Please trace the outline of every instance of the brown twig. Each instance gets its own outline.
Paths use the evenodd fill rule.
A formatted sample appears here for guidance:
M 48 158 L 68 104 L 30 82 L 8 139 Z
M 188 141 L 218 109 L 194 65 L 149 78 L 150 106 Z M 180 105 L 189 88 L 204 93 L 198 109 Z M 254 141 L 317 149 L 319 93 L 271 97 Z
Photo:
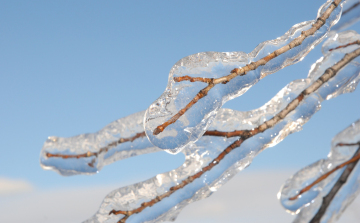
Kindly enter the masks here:
M 230 132 L 223 131 L 211 130 L 207 130 L 204 134 L 204 136 L 214 136 L 230 138 L 233 137 L 240 136 L 244 135 L 244 131 L 242 130 L 237 130 Z
M 317 178 L 314 182 L 300 190 L 297 195 L 294 196 L 289 198 L 289 200 L 295 200 L 302 194 L 308 191 L 314 186 L 324 180 L 330 175 L 339 169 L 340 169 L 349 164 L 358 161 L 360 158 L 360 154 L 358 154 L 356 153 L 351 159 L 347 161 L 340 164 L 330 171 L 324 174 Z M 346 144 L 342 143 L 337 145 L 338 146 L 352 146 L 356 145 L 360 146 L 360 142 L 356 143 L 350 144 Z
M 129 211 L 115 210 L 110 211 L 108 215 L 112 214 L 116 215 L 121 214 L 125 216 L 119 220 L 118 223 L 124 223 L 131 215 L 139 213 L 146 208 L 150 207 L 159 202 L 164 198 L 168 197 L 176 191 L 184 187 L 192 182 L 196 179 L 200 178 L 204 173 L 210 170 L 215 166 L 219 164 L 223 158 L 233 150 L 241 145 L 245 140 L 265 131 L 266 130 L 271 128 L 286 117 L 289 113 L 296 109 L 300 103 L 306 96 L 311 94 L 317 90 L 321 86 L 333 77 L 334 77 L 339 70 L 355 58 L 360 55 L 360 48 L 350 53 L 345 55 L 341 60 L 331 67 L 326 70 L 323 75 L 316 80 L 316 81 L 303 91 L 292 101 L 282 110 L 276 115 L 274 117 L 255 128 L 251 130 L 241 130 L 228 133 L 224 133 L 216 131 L 209 131 L 214 135 L 227 136 L 225 135 L 237 136 L 240 138 L 230 145 L 224 150 L 214 159 L 206 166 L 202 168 L 202 170 L 195 174 L 189 177 L 184 180 L 179 184 L 170 188 L 170 190 L 163 194 L 147 202 L 142 203 L 140 207 Z
M 195 77 L 191 77 L 187 75 L 186 76 L 178 77 L 174 77 L 174 81 L 177 82 L 186 81 L 195 82 L 199 82 L 210 83 L 213 79 L 214 78 L 209 78 Z
M 360 40 L 356 40 L 356 41 L 349 43 L 345 45 L 339 46 L 335 48 L 330 49 L 329 51 L 332 51 L 338 49 L 347 47 L 353 45 L 357 44 L 360 45 Z
M 268 55 L 255 62 L 250 63 L 243 67 L 233 69 L 229 75 L 214 79 L 208 78 L 205 82 L 204 78 L 196 77 L 191 77 L 187 76 L 183 77 L 175 77 L 173 81 L 182 81 L 186 80 L 195 81 L 197 80 L 208 83 L 208 86 L 199 91 L 199 93 L 182 109 L 176 114 L 167 121 L 160 125 L 155 128 L 153 132 L 154 135 L 157 135 L 163 131 L 166 127 L 175 122 L 188 110 L 202 98 L 206 96 L 211 89 L 216 85 L 220 83 L 225 84 L 230 81 L 234 78 L 238 76 L 242 76 L 251 71 L 256 69 L 260 66 L 264 65 L 271 60 L 295 47 L 300 46 L 307 37 L 312 35 L 324 25 L 332 12 L 339 5 L 342 0 L 334 0 L 330 6 L 327 9 L 317 20 L 312 26 L 311 28 L 305 31 L 302 31 L 300 36 L 296 38 L 287 45 L 282 47 L 279 49 L 274 51 Z
M 329 193 L 324 197 L 321 205 L 318 211 L 315 215 L 311 220 L 310 223 L 319 223 L 321 219 L 325 213 L 328 207 L 337 193 L 346 182 L 351 173 L 357 164 L 359 160 L 360 156 L 360 142 L 359 142 L 355 144 L 359 145 L 359 147 L 353 156 L 351 160 L 357 157 L 358 157 L 356 160 L 351 163 L 349 163 L 335 184 L 331 189 Z
M 100 154 L 104 152 L 106 152 L 110 149 L 122 143 L 128 142 L 132 142 L 135 140 L 146 136 L 145 132 L 140 132 L 142 133 L 137 133 L 135 136 L 127 138 L 121 138 L 118 140 L 110 143 L 104 147 L 100 148 L 98 152 L 91 152 L 89 151 L 85 153 L 74 155 L 55 154 L 47 152 L 45 155 L 49 158 L 54 157 L 66 159 L 73 158 L 79 159 L 80 158 L 95 156 L 97 157 Z M 92 167 L 93 167 L 95 161 L 94 159 L 89 163 L 87 164 Z
M 135 136 L 127 138 L 120 138 L 120 139 L 110 143 L 107 146 L 100 148 L 98 152 L 91 152 L 89 151 L 85 153 L 74 155 L 66 155 L 58 153 L 56 154 L 47 152 L 45 155 L 49 158 L 53 157 L 67 159 L 74 158 L 78 159 L 80 158 L 84 158 L 94 156 L 98 157 L 97 156 L 102 153 L 106 152 L 110 149 L 113 148 L 122 143 L 128 142 L 132 142 L 135 140 L 146 136 L 145 132 L 140 132 L 142 133 L 137 133 Z M 225 137 L 229 138 L 230 137 L 234 137 L 239 135 L 238 131 L 231 132 L 227 132 L 212 130 L 214 131 L 206 131 L 203 136 L 214 136 Z M 89 166 L 94 167 L 95 158 L 89 163 L 88 164 Z

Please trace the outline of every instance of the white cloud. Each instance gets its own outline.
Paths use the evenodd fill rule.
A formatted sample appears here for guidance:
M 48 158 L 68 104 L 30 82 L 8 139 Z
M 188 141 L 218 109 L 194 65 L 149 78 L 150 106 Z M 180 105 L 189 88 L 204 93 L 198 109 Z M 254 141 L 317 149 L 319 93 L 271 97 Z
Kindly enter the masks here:
M 293 172 L 287 172 L 271 171 L 263 172 L 245 171 L 236 176 L 216 192 L 212 194 L 209 198 L 191 204 L 182 211 L 175 223 L 217 223 L 221 222 L 232 223 L 244 223 L 267 222 L 286 223 L 291 222 L 294 217 L 284 211 L 276 197 L 276 195 L 281 185 Z M 9 199 L 0 199 L 0 222 L 13 223 L 27 222 L 28 223 L 78 223 L 83 221 L 92 216 L 98 209 L 103 199 L 108 193 L 121 185 L 112 185 L 112 186 L 60 189 L 49 191 L 35 191 L 28 193 L 7 197 Z M 358 222 L 359 217 L 360 199 L 358 198 L 354 202 L 340 219 L 337 223 L 353 223 Z
M 21 193 L 28 192 L 32 191 L 33 189 L 32 185 L 28 182 L 24 180 L 18 180 L 6 178 L 0 178 L 0 196 L 8 195 L 12 195 Z

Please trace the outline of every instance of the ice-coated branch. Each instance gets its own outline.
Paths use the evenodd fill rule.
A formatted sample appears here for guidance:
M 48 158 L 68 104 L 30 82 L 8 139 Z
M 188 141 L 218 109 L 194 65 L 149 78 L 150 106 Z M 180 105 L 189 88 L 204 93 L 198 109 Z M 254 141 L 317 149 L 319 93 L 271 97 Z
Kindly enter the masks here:
M 292 82 L 275 96 L 271 101 L 259 109 L 248 112 L 239 112 L 227 110 L 223 110 L 214 121 L 211 128 L 220 131 L 230 132 L 237 130 L 242 133 L 240 138 L 232 138 L 208 136 L 202 137 L 198 142 L 185 148 L 184 151 L 186 158 L 184 165 L 172 171 L 162 174 L 143 182 L 115 190 L 106 197 L 100 209 L 88 222 L 157 222 L 174 220 L 181 209 L 189 203 L 206 197 L 215 191 L 237 172 L 245 168 L 257 154 L 267 147 L 276 145 L 289 134 L 300 130 L 300 126 L 307 122 L 314 113 L 319 109 L 319 105 L 324 98 L 330 99 L 342 93 L 350 92 L 355 89 L 359 78 L 359 56 L 354 63 L 350 61 L 354 56 L 350 50 L 358 52 L 356 46 L 352 46 L 331 52 L 327 51 L 326 56 L 313 65 L 308 78 Z M 353 32 L 346 32 L 326 42 L 325 47 L 341 40 L 360 37 Z M 263 123 L 264 116 L 268 120 Z M 226 127 L 222 124 L 226 120 Z M 288 101 L 292 101 L 289 105 Z
M 294 222 L 298 223 L 313 222 L 311 223 L 326 222 L 330 223 L 339 218 L 342 213 L 346 208 L 355 198 L 360 191 L 360 166 L 357 164 L 360 157 L 360 120 L 358 120 L 335 136 L 332 141 L 332 148 L 327 159 L 321 160 L 302 169 L 289 179 L 284 185 L 279 193 L 280 199 L 284 207 L 293 212 L 299 213 Z M 289 200 L 294 194 L 298 195 L 296 200 Z M 306 192 L 301 190 L 305 187 L 311 187 Z
M 229 75 L 214 79 L 212 78 L 190 77 L 186 75 L 182 77 L 174 77 L 174 81 L 177 82 L 186 81 L 190 80 L 190 82 L 200 81 L 208 84 L 209 85 L 199 91 L 199 93 L 183 108 L 176 114 L 168 120 L 154 129 L 153 134 L 157 135 L 162 132 L 168 126 L 175 122 L 188 110 L 198 101 L 207 95 L 209 91 L 219 83 L 226 84 L 236 77 L 246 75 L 250 71 L 256 70 L 259 66 L 263 66 L 273 59 L 294 48 L 302 44 L 307 37 L 312 35 L 324 25 L 332 12 L 339 5 L 342 0 L 334 0 L 324 13 L 320 16 L 312 26 L 312 27 L 305 31 L 302 31 L 300 36 L 291 41 L 290 43 L 274 51 L 268 55 L 264 57 L 259 60 L 246 65 L 240 68 L 236 68 L 231 71 Z
M 332 31 L 330 31 L 330 35 L 345 29 L 356 23 L 360 20 L 360 0 L 346 0 L 343 5 L 343 11 L 341 16 L 341 20 L 335 25 L 332 27 Z
M 360 40 L 356 40 L 356 41 L 349 43 L 348 44 L 339 46 L 335 48 L 328 50 L 330 51 L 337 50 L 335 49 L 345 48 L 349 46 L 357 44 L 358 45 L 360 45 Z
M 64 154 L 64 152 L 56 153 L 54 153 L 48 152 L 48 147 L 44 153 L 46 158 L 51 158 L 72 159 L 78 159 L 92 157 L 97 157 L 101 154 L 103 153 L 107 153 L 110 149 L 116 148 L 118 146 L 123 143 L 129 142 L 133 142 L 134 140 L 142 138 L 146 136 L 145 132 L 139 132 L 141 133 L 136 133 L 134 136 L 126 138 L 119 138 L 105 146 L 100 148 L 98 151 L 91 151 L 89 150 L 86 152 L 75 154 Z M 206 131 L 203 136 L 214 136 L 225 137 L 229 138 L 231 137 L 240 136 L 239 135 L 238 131 L 229 132 L 219 131 L 214 130 L 212 131 Z M 94 164 L 96 159 L 94 158 L 87 164 L 91 167 L 94 167 Z M 132 156 L 137 155 L 139 154 L 132 154 Z M 144 154 L 148 152 L 144 152 L 140 154 Z M 127 157 L 122 157 L 125 158 Z
M 96 173 L 104 166 L 119 160 L 124 159 L 138 155 L 160 151 L 160 150 L 152 145 L 145 136 L 143 129 L 143 117 L 145 112 L 143 111 L 128 116 L 115 121 L 106 126 L 101 130 L 95 133 L 85 134 L 67 138 L 57 137 L 49 137 L 44 144 L 40 156 L 40 160 L 41 166 L 45 169 L 51 169 L 56 171 L 63 175 L 86 174 L 92 174 Z
M 304 188 L 300 190 L 298 194 L 294 196 L 289 198 L 289 200 L 293 200 L 297 199 L 300 195 L 308 191 L 314 186 L 324 180 L 333 173 L 338 170 L 352 163 L 353 163 L 357 162 L 360 158 L 360 155 L 359 150 L 357 150 L 354 155 L 351 159 L 342 163 L 338 165 L 334 168 L 333 169 L 317 178 L 314 182 Z M 360 146 L 360 142 L 356 143 L 354 143 L 348 144 L 344 143 L 340 143 L 336 146 L 356 146 L 354 145 Z M 350 171 L 346 176 L 347 177 L 343 178 L 340 177 L 338 181 L 342 181 L 338 183 L 342 184 L 346 182 L 346 180 L 339 180 L 341 179 L 347 179 L 348 175 L 352 172 Z M 351 170 L 354 168 L 352 166 Z
M 108 152 L 108 150 L 117 146 L 122 143 L 128 142 L 132 142 L 137 139 L 139 138 L 146 137 L 145 132 L 140 132 L 142 133 L 136 133 L 134 136 L 126 138 L 121 138 L 118 140 L 114 141 L 110 143 L 104 147 L 101 148 L 96 152 L 87 151 L 86 153 L 77 154 L 69 155 L 58 153 L 54 154 L 54 153 L 47 152 L 45 153 L 46 157 L 50 158 L 53 157 L 61 158 L 65 159 L 74 158 L 78 159 L 81 158 L 95 156 L 97 157 L 100 154 L 104 152 Z
M 324 197 L 323 196 L 322 204 L 319 209 L 315 216 L 311 219 L 310 223 L 319 223 L 321 219 L 324 215 L 325 214 L 327 209 L 333 200 L 335 196 L 341 188 L 347 181 L 350 175 L 357 164 L 359 160 L 360 156 L 360 142 L 355 144 L 350 144 L 353 145 L 357 145 L 358 147 L 352 159 L 351 159 L 347 162 L 345 162 L 343 166 L 347 166 L 328 194 Z
M 84 174 L 90 174 L 97 173 L 103 166 L 119 160 L 144 154 L 161 151 L 152 145 L 147 139 L 144 131 L 136 132 L 142 128 L 142 117 L 145 111 L 143 111 L 118 120 L 105 127 L 100 132 L 89 134 L 85 134 L 69 138 L 51 137 L 44 143 L 40 158 L 41 164 L 44 169 L 53 169 L 63 175 Z M 203 134 L 209 136 L 234 137 L 234 132 L 208 131 Z M 129 122 L 138 123 L 130 126 Z
M 284 35 L 274 40 L 266 41 L 260 44 L 249 54 L 241 52 L 222 53 L 212 52 L 200 53 L 183 58 L 173 66 L 170 72 L 168 85 L 164 93 L 146 110 L 144 126 L 146 134 L 152 144 L 171 153 L 176 153 L 190 143 L 196 142 L 208 128 L 222 105 L 227 101 L 239 96 L 245 92 L 262 78 L 283 68 L 300 61 L 326 36 L 332 26 L 337 23 L 340 18 L 342 4 L 340 0 L 326 2 L 319 10 L 316 20 L 296 24 Z M 192 82 L 190 86 L 187 81 Z

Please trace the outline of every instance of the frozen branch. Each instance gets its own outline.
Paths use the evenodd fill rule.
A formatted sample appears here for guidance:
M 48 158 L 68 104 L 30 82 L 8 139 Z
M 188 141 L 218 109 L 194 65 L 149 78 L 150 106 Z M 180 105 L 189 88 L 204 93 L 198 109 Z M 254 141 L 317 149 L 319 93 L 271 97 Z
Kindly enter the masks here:
M 108 152 L 111 149 L 116 147 L 122 143 L 128 142 L 132 142 L 137 139 L 141 138 L 146 137 L 146 136 L 145 132 L 139 132 L 141 133 L 136 133 L 134 136 L 126 138 L 121 138 L 117 140 L 110 143 L 104 147 L 100 148 L 98 151 L 94 152 L 88 151 L 84 153 L 76 154 L 71 154 L 55 153 L 45 152 L 45 156 L 48 158 L 53 158 L 72 159 L 70 158 L 77 159 L 91 157 L 93 156 L 98 157 L 100 154 Z M 229 138 L 232 137 L 239 136 L 239 131 L 227 132 L 212 130 L 214 131 L 206 131 L 203 136 L 216 136 Z M 93 167 L 93 166 L 92 162 L 91 162 L 87 164 Z
M 145 209 L 154 205 L 162 201 L 163 199 L 168 197 L 193 182 L 197 179 L 201 178 L 205 173 L 211 170 L 221 162 L 225 157 L 228 154 L 243 144 L 247 140 L 273 127 L 286 118 L 286 116 L 297 108 L 304 99 L 319 89 L 323 84 L 328 82 L 332 78 L 345 66 L 351 62 L 352 60 L 360 55 L 360 48 L 357 49 L 349 53 L 345 54 L 345 56 L 331 67 L 328 68 L 319 78 L 303 91 L 282 110 L 276 115 L 274 117 L 255 128 L 251 130 L 238 130 L 237 133 L 240 138 L 239 138 L 224 150 L 214 159 L 206 166 L 201 169 L 202 170 L 195 174 L 188 177 L 182 181 L 176 186 L 170 187 L 169 191 L 157 196 L 149 201 L 141 203 L 140 207 L 130 210 L 116 210 L 114 209 L 109 212 L 109 215 L 125 215 L 117 223 L 124 223 L 131 215 L 137 214 L 141 212 Z
M 320 16 L 312 26 L 312 27 L 305 31 L 302 31 L 300 36 L 296 38 L 288 44 L 275 51 L 255 62 L 250 63 L 243 67 L 233 69 L 229 75 L 222 77 L 213 79 L 207 78 L 196 77 L 192 78 L 188 76 L 180 77 L 175 77 L 174 81 L 178 82 L 188 80 L 192 81 L 190 82 L 199 81 L 205 82 L 209 85 L 199 91 L 199 93 L 183 108 L 176 114 L 168 120 L 154 129 L 153 134 L 157 135 L 162 132 L 168 126 L 175 122 L 188 110 L 196 103 L 201 99 L 206 96 L 211 89 L 220 83 L 225 84 L 229 82 L 236 77 L 246 75 L 250 71 L 256 70 L 259 66 L 263 66 L 273 59 L 298 46 L 301 45 L 306 38 L 312 35 L 324 25 L 329 17 L 336 7 L 340 4 L 341 0 L 334 0 L 324 13 Z
M 350 62 L 340 70 L 341 65 L 335 64 L 334 70 L 339 69 L 335 77 L 330 78 L 335 72 L 331 69 L 324 69 L 339 60 L 346 54 L 359 48 L 355 45 L 331 51 L 327 50 L 360 38 L 355 32 L 347 32 L 338 35 L 326 41 L 323 48 L 326 56 L 313 65 L 308 78 L 294 81 L 284 88 L 270 101 L 258 109 L 250 111 L 234 111 L 227 109 L 221 109 L 218 113 L 206 135 L 194 144 L 186 146 L 183 151 L 186 159 L 182 166 L 167 173 L 159 174 L 149 180 L 115 190 L 106 197 L 98 212 L 86 222 L 118 222 L 120 217 L 114 214 L 124 214 L 126 222 L 159 222 L 167 220 L 174 220 L 176 216 L 187 204 L 206 197 L 219 188 L 235 174 L 249 165 L 254 157 L 267 147 L 276 145 L 291 133 L 301 130 L 301 126 L 307 122 L 315 112 L 319 110 L 320 103 L 325 99 L 329 99 L 354 90 L 359 80 L 359 58 L 354 62 Z M 92 173 L 99 170 L 103 165 L 135 155 L 158 151 L 160 150 L 153 146 L 146 137 L 140 137 L 131 142 L 132 138 L 143 131 L 143 120 L 144 111 L 113 122 L 97 133 L 81 135 L 69 138 L 50 137 L 45 143 L 40 158 L 43 168 L 58 170 L 61 174 Z M 109 145 L 122 139 L 129 139 L 129 142 L 119 144 L 105 152 L 100 153 L 96 156 L 67 159 L 56 157 L 48 157 L 47 154 L 77 155 L 97 152 Z M 325 80 L 327 84 L 320 84 L 318 79 Z M 350 60 L 351 55 L 344 58 Z
M 335 33 L 345 29 L 348 28 L 356 23 L 360 20 L 360 0 L 347 0 L 343 5 L 343 12 L 341 16 L 341 20 L 335 25 L 332 28 L 332 30 L 329 35 L 330 36 Z
M 197 141 L 210 126 L 222 105 L 226 102 L 243 94 L 261 79 L 285 67 L 299 62 L 319 43 L 323 40 L 330 29 L 340 18 L 342 5 L 335 7 L 340 1 L 329 1 L 320 7 L 316 20 L 296 24 L 282 36 L 276 39 L 260 43 L 251 53 L 235 52 L 224 53 L 212 52 L 200 53 L 189 56 L 182 59 L 174 65 L 170 72 L 166 90 L 146 111 L 144 125 L 146 134 L 152 144 L 171 153 L 178 153 L 186 146 Z M 162 132 L 161 134 L 153 135 L 155 128 L 155 133 Z M 187 81 L 193 82 L 190 85 Z
M 356 162 L 360 159 L 360 155 L 359 150 L 357 150 L 353 157 L 349 160 L 340 164 L 341 165 L 336 166 L 335 168 L 324 174 L 318 178 L 312 183 L 299 191 L 299 193 L 295 196 L 289 198 L 289 200 L 293 200 L 297 199 L 300 195 L 310 190 L 311 188 L 325 179 L 333 173 L 338 170 L 352 163 L 358 163 Z M 356 146 L 354 145 L 360 146 L 360 141 L 359 143 L 355 143 L 349 144 L 341 143 L 337 145 L 339 146 Z M 350 173 L 346 175 L 346 180 L 347 178 L 347 177 L 351 172 L 350 170 Z M 342 184 L 346 182 L 342 180 L 340 183 L 342 182 Z M 344 179 L 345 178 L 342 178 L 340 179 Z
M 156 152 L 161 150 L 152 145 L 145 136 L 143 126 L 143 117 L 145 112 L 142 111 L 120 119 L 113 122 L 106 126 L 101 130 L 95 133 L 85 134 L 67 138 L 57 137 L 49 137 L 44 144 L 41 152 L 40 158 L 41 166 L 45 169 L 51 169 L 56 171 L 63 175 L 86 174 L 93 174 L 98 172 L 104 166 L 119 160 L 143 154 Z
M 360 173 L 360 167 L 357 163 L 360 157 L 360 120 L 358 120 L 335 136 L 332 142 L 332 148 L 327 159 L 319 161 L 304 168 L 298 172 L 287 181 L 279 193 L 282 204 L 290 211 L 298 213 L 295 223 L 306 222 L 326 222 L 330 223 L 334 220 L 339 218 L 341 214 L 346 208 L 355 198 L 360 191 L 360 183 L 359 179 Z M 349 143 L 344 143 L 345 140 Z
M 220 108 L 226 101 L 241 95 L 262 78 L 302 59 L 328 34 L 330 29 L 340 18 L 342 5 L 352 1 L 345 1 L 338 7 L 341 0 L 329 1 L 320 8 L 316 20 L 298 24 L 292 27 L 285 35 L 274 40 L 263 42 L 249 55 L 241 52 L 223 53 L 210 52 L 197 54 L 182 59 L 171 69 L 168 87 L 165 92 L 145 113 L 145 120 L 143 112 L 115 121 L 97 133 L 81 135 L 69 138 L 50 137 L 45 143 L 40 157 L 42 168 L 53 169 L 65 175 L 84 173 L 95 173 L 104 165 L 136 155 L 160 151 L 155 145 L 174 154 L 182 149 L 186 159 L 183 165 L 176 169 L 142 182 L 115 190 L 106 197 L 97 213 L 85 222 L 157 222 L 175 220 L 177 215 L 187 204 L 206 197 L 219 188 L 235 174 L 249 165 L 254 157 L 267 147 L 274 146 L 290 134 L 299 130 L 319 109 L 322 101 L 354 90 L 359 80 L 359 62 L 360 48 L 354 45 L 359 43 L 359 36 L 352 32 L 336 35 L 324 44 L 323 51 L 325 57 L 320 59 L 313 65 L 308 78 L 292 82 L 278 93 L 274 98 L 259 109 L 243 112 Z M 312 184 L 310 191 L 332 180 L 332 170 Z M 352 165 L 353 159 L 338 165 L 335 169 Z M 357 9 L 356 5 L 346 9 L 344 14 L 351 14 Z M 296 197 L 306 196 L 305 191 L 300 191 Z M 193 82 L 190 89 L 186 81 Z M 348 44 L 340 46 L 343 40 Z M 166 126 L 160 127 L 168 122 Z
M 357 44 L 358 45 L 360 45 L 360 40 L 356 40 L 356 41 L 349 43 L 348 44 L 339 46 L 335 48 L 330 49 L 329 51 L 332 51 L 338 49 L 345 48 L 349 46 Z
M 66 159 L 73 158 L 77 158 L 77 159 L 86 157 L 97 156 L 102 153 L 104 152 L 108 152 L 108 150 L 117 146 L 122 143 L 128 142 L 132 142 L 137 139 L 139 138 L 146 137 L 145 132 L 143 132 L 135 134 L 135 136 L 127 138 L 120 138 L 119 140 L 112 142 L 104 147 L 100 148 L 99 151 L 95 152 L 91 152 L 89 151 L 85 153 L 73 155 L 67 155 L 59 153 L 57 154 L 46 152 L 46 156 L 49 158 L 54 157 Z
M 338 169 L 343 167 L 347 165 L 347 166 L 328 194 L 323 198 L 322 204 L 320 208 L 316 214 L 311 220 L 310 223 L 319 223 L 321 219 L 324 215 L 331 202 L 332 202 L 335 196 L 341 188 L 347 181 L 347 180 L 358 162 L 360 157 L 360 142 L 359 142 L 355 144 L 350 144 L 352 145 L 356 145 L 359 147 L 356 151 L 352 159 L 351 159 L 343 164 L 342 167 L 340 164 Z

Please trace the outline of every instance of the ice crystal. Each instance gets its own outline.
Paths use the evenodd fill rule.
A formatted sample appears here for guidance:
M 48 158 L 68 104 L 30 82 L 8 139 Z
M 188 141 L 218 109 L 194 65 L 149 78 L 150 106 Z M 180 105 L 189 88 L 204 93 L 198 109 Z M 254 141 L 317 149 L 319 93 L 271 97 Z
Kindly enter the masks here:
M 352 92 L 356 87 L 360 77 L 359 57 L 339 71 L 337 75 L 313 93 L 303 99 L 299 106 L 273 127 L 244 141 L 240 147 L 233 150 L 214 167 L 186 186 L 176 191 L 168 197 L 136 214 L 130 216 L 126 222 L 152 222 L 173 221 L 183 208 L 188 204 L 207 197 L 219 188 L 238 172 L 247 167 L 255 156 L 267 147 L 275 145 L 281 141 L 289 134 L 301 130 L 302 125 L 308 121 L 314 113 L 320 109 L 321 102 L 325 99 L 330 99 L 344 93 Z M 196 143 L 188 145 L 182 150 L 186 158 L 184 164 L 176 169 L 156 176 L 145 181 L 115 190 L 106 196 L 98 212 L 85 222 L 103 222 L 110 223 L 119 221 L 124 215 L 114 215 L 109 213 L 112 209 L 125 211 L 140 207 L 142 202 L 146 202 L 168 191 L 170 187 L 180 184 L 186 178 L 200 171 L 212 161 L 219 153 L 237 139 L 211 136 L 203 136 Z M 309 73 L 308 78 L 294 81 L 281 90 L 273 99 L 258 109 L 245 112 L 221 108 L 210 129 L 222 131 L 229 131 L 253 128 L 274 116 L 301 92 L 323 74 L 326 69 L 343 57 L 348 52 L 359 46 L 354 46 L 329 52 L 326 47 L 336 44 L 341 45 L 340 41 L 360 37 L 355 33 L 350 31 L 334 36 L 326 42 L 323 49 L 325 56 L 317 61 L 312 67 Z
M 242 52 L 209 52 L 199 53 L 185 57 L 176 63 L 170 71 L 167 87 L 164 92 L 147 110 L 145 116 L 145 131 L 152 144 L 171 153 L 177 153 L 187 145 L 198 140 L 210 125 L 221 107 L 225 102 L 241 95 L 262 78 L 292 64 L 301 61 L 316 45 L 322 41 L 331 28 L 340 18 L 342 6 L 340 5 L 331 14 L 324 25 L 313 35 L 306 38 L 301 45 L 292 49 L 268 62 L 266 65 L 258 67 L 256 70 L 248 72 L 245 76 L 238 76 L 226 84 L 218 84 L 213 89 L 208 92 L 207 96 L 200 100 L 174 123 L 168 126 L 164 131 L 157 135 L 153 134 L 154 129 L 169 119 L 188 104 L 196 95 L 196 94 L 208 84 L 201 82 L 175 82 L 173 77 L 179 77 L 187 75 L 193 77 L 218 78 L 229 74 L 231 70 L 259 60 L 275 50 L 290 43 L 294 39 L 299 36 L 301 32 L 312 27 L 316 20 L 304 22 L 295 25 L 281 37 L 261 43 L 249 54 Z M 329 1 L 319 8 L 317 18 L 328 8 L 332 1 Z

